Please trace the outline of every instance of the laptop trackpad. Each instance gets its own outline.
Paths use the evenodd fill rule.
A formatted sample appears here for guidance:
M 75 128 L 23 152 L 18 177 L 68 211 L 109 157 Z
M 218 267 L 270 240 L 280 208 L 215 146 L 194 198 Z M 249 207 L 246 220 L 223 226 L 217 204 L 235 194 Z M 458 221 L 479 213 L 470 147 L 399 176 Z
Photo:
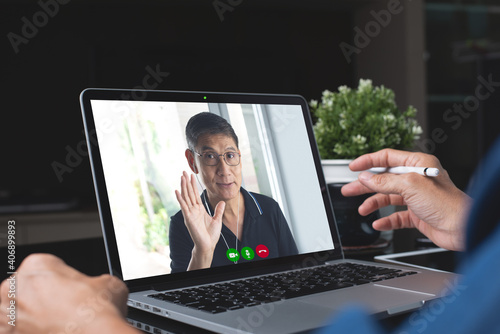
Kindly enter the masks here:
M 367 285 L 324 293 L 303 298 L 300 301 L 305 303 L 324 306 L 336 310 L 344 309 L 348 305 L 358 305 L 368 309 L 372 313 L 386 312 L 389 314 L 394 314 L 419 308 L 424 304 L 425 300 L 434 299 L 435 295 L 409 290 L 369 284 Z

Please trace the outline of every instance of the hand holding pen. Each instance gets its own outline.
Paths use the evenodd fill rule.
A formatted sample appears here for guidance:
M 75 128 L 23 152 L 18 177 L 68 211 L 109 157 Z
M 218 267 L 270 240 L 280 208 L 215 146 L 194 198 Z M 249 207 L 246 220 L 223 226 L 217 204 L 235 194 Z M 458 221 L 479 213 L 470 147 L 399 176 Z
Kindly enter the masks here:
M 398 211 L 389 216 L 381 218 L 372 223 L 374 228 L 382 231 L 406 228 L 416 228 L 439 246 L 448 249 L 461 250 L 464 246 L 464 223 L 470 200 L 463 192 L 454 185 L 436 157 L 428 154 L 401 151 L 390 149 L 385 149 L 378 152 L 367 154 L 359 157 L 350 163 L 350 169 L 354 171 L 362 171 L 357 180 L 346 185 L 342 189 L 342 195 L 347 196 L 354 196 L 370 193 L 375 193 L 361 204 L 358 210 L 361 215 L 367 215 L 387 205 L 406 206 L 408 210 Z

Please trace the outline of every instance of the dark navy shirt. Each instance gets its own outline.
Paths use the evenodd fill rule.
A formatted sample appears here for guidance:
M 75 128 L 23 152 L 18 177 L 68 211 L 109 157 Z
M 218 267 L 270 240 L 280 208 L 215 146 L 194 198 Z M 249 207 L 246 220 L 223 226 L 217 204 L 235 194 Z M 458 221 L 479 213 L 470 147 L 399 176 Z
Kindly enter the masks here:
M 238 240 L 237 247 L 239 253 L 243 247 L 249 247 L 255 252 L 259 245 L 265 245 L 269 251 L 267 258 L 261 258 L 256 253 L 252 260 L 247 260 L 241 256 L 237 263 L 242 263 L 298 254 L 298 250 L 286 220 L 277 202 L 272 198 L 256 193 L 251 193 L 241 187 L 245 205 L 245 211 L 242 235 L 242 240 Z M 184 222 L 182 210 L 171 217 L 169 235 L 171 266 L 172 273 L 186 271 L 191 258 L 191 254 L 194 244 Z M 222 235 L 219 239 L 215 249 L 211 267 L 235 264 L 227 258 L 228 247 L 236 249 L 236 235 L 222 223 Z M 203 203 L 206 201 L 206 190 L 201 196 Z M 210 207 L 210 213 L 214 209 Z M 207 200 L 206 205 L 210 206 Z

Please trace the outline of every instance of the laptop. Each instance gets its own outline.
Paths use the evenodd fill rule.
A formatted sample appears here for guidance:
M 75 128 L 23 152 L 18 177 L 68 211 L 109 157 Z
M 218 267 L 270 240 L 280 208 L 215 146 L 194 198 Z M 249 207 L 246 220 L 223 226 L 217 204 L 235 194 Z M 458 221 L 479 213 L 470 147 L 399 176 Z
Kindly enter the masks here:
M 445 272 L 344 259 L 327 185 L 324 178 L 307 103 L 302 96 L 233 93 L 104 89 L 86 89 L 81 93 L 80 100 L 110 273 L 122 279 L 130 290 L 128 306 L 208 330 L 223 333 L 287 333 L 305 331 L 323 326 L 340 310 L 350 305 L 360 305 L 376 316 L 384 317 L 417 309 L 427 302 L 440 297 L 455 283 L 457 275 Z M 184 257 L 191 258 L 192 240 L 184 225 L 175 190 L 181 190 L 181 176 L 184 171 L 193 174 L 187 158 L 186 126 L 191 118 L 202 113 L 215 114 L 226 120 L 238 135 L 241 167 L 241 192 L 246 201 L 242 240 L 238 240 L 223 223 L 219 242 L 227 242 L 227 253 L 214 253 L 211 265 L 203 269 L 187 270 L 179 255 L 184 243 Z M 197 188 L 201 201 L 208 191 L 198 174 Z M 234 157 L 217 151 L 220 164 Z M 254 233 L 254 228 L 264 228 L 264 232 Z M 288 238 L 275 237 L 284 233 Z M 282 248 L 293 249 L 283 253 Z

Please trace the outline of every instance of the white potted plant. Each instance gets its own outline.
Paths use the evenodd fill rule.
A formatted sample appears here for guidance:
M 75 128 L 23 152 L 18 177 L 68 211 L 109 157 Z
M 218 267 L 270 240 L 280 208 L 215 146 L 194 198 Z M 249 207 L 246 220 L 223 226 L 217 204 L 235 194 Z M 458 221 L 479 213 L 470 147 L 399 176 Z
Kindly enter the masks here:
M 393 91 L 383 86 L 374 87 L 371 80 L 360 79 L 357 89 L 352 89 L 345 86 L 339 86 L 338 92 L 324 91 L 320 102 L 313 99 L 310 103 L 311 111 L 315 120 L 314 130 L 324 170 L 327 183 L 344 183 L 349 182 L 357 178 L 357 174 L 350 171 L 348 165 L 351 160 L 363 154 L 377 151 L 384 148 L 410 149 L 423 131 L 415 118 L 417 110 L 410 105 L 405 111 L 399 110 L 395 102 L 395 96 Z

